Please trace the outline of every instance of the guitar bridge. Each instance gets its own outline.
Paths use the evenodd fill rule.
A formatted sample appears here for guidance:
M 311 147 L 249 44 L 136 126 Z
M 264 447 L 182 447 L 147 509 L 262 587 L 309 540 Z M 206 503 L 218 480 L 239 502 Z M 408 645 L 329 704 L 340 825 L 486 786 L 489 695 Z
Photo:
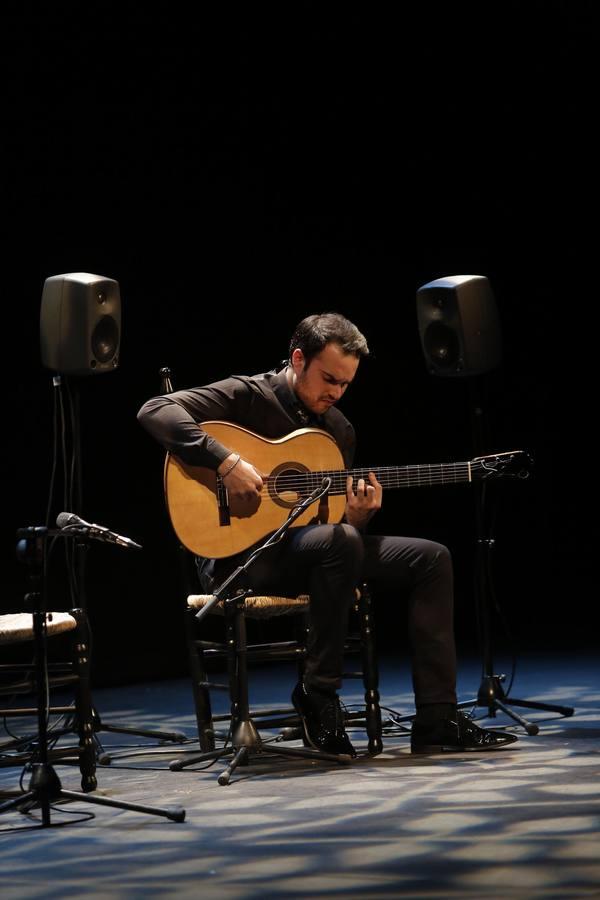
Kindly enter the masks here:
M 217 501 L 219 521 L 219 526 L 221 527 L 230 525 L 231 521 L 227 489 L 226 489 L 221 478 L 217 476 Z

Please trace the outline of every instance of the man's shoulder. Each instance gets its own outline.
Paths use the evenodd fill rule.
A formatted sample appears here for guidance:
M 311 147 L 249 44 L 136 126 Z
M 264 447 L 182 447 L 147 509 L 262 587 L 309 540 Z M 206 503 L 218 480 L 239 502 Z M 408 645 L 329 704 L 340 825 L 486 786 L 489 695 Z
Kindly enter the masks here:
M 273 372 L 267 372 L 253 375 L 231 375 L 229 380 L 244 386 L 249 390 L 259 393 L 266 394 L 272 394 L 276 376 Z

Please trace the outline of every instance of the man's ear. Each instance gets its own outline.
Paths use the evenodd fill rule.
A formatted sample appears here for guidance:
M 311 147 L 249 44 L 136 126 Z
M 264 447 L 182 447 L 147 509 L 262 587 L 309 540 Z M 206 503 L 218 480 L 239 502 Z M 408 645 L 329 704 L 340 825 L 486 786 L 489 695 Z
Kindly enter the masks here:
M 305 366 L 305 358 L 303 353 L 300 348 L 295 348 L 291 355 L 291 364 L 293 369 L 296 374 L 302 372 Z

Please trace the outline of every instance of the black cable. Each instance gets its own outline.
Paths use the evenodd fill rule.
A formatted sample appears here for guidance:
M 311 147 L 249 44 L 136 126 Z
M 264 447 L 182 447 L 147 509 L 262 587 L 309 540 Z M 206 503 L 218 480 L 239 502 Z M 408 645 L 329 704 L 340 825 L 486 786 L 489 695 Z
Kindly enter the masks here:
M 53 385 L 55 389 L 53 393 L 53 417 L 52 440 L 52 462 L 45 522 L 46 527 L 50 528 L 50 519 L 55 487 L 55 482 L 58 458 L 58 415 L 59 415 L 56 389 L 60 383 L 60 376 L 56 375 L 53 379 Z
M 82 507 L 82 499 L 80 487 L 81 462 L 75 449 L 79 446 L 80 435 L 78 418 L 76 414 L 70 381 L 66 380 L 66 387 L 69 410 L 69 416 L 71 439 L 71 452 L 69 486 L 69 498 L 66 507 L 68 509 L 73 509 L 80 513 Z
M 77 820 L 69 822 L 59 823 L 52 822 L 52 824 L 58 827 L 65 825 L 72 825 L 91 820 L 96 818 L 96 814 L 90 811 L 82 814 L 78 811 L 70 810 L 61 804 L 57 805 L 50 804 L 50 808 L 54 811 L 74 816 L 81 816 Z M 73 802 L 70 798 L 65 802 Z
M 22 813 L 22 814 L 35 821 L 36 825 L 31 825 L 4 829 L 0 829 L 0 834 L 35 830 L 50 827 L 68 827 L 97 818 L 94 812 L 81 813 L 60 808 L 50 805 L 50 809 L 59 812 L 67 813 L 70 815 L 79 815 L 79 818 L 73 821 L 58 822 L 52 821 L 50 825 L 46 825 L 29 812 Z
M 98 763 L 97 768 L 110 768 L 128 771 L 155 771 L 166 772 L 170 771 L 168 768 L 155 766 L 131 766 L 119 765 L 115 766 L 111 764 L 104 764 Z M 194 772 L 203 771 L 213 766 L 221 757 L 217 757 L 208 764 L 199 768 L 185 767 L 178 771 L 187 771 Z

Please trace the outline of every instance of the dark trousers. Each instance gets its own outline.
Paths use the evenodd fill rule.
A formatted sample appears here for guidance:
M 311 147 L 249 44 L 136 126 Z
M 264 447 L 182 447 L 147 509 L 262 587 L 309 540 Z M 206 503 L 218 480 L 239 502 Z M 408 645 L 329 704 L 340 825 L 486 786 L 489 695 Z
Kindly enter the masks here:
M 398 594 L 398 601 L 406 603 L 408 631 L 412 653 L 412 674 L 416 706 L 434 703 L 456 703 L 456 658 L 453 622 L 453 575 L 451 558 L 447 547 L 424 539 L 363 534 L 347 524 L 308 526 L 291 530 L 281 544 L 271 547 L 260 556 L 246 572 L 245 583 L 256 592 L 280 593 L 284 595 L 311 594 L 310 613 L 311 624 L 305 674 L 307 686 L 329 691 L 340 688 L 349 608 L 353 602 L 357 585 L 366 579 L 375 593 L 378 586 Z

